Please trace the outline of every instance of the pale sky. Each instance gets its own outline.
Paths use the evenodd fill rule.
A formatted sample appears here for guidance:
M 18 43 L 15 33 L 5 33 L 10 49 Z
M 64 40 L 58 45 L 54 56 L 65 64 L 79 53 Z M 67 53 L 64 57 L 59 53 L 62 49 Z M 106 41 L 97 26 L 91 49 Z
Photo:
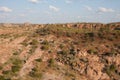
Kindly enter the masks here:
M 37 23 L 58 23 L 75 22 L 100 22 L 104 23 L 113 22 L 120 22 L 120 0 L 0 0 L 0 23 L 22 23 L 26 22 Z

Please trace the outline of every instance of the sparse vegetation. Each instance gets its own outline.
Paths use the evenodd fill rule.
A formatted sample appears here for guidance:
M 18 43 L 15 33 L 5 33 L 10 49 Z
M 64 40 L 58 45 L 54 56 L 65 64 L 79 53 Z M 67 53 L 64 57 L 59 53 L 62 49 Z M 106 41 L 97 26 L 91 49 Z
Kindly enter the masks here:
M 5 80 L 4 76 L 0 76 L 0 80 Z
M 39 58 L 34 61 L 41 62 L 42 62 L 42 59 L 40 58 Z
M 87 51 L 89 54 L 97 54 L 97 51 L 95 49 L 91 49 Z
M 116 68 L 114 64 L 112 64 L 106 67 L 106 72 L 109 76 L 113 77 L 111 76 L 115 77 L 112 75 L 116 75 L 115 71 L 116 69 Z
M 15 73 L 21 70 L 19 69 L 22 68 L 18 65 L 14 65 L 16 66 L 12 66 L 12 72 Z
M 49 48 L 49 46 L 48 45 L 45 45 L 41 46 L 41 49 L 44 50 L 48 50 Z
M 94 80 L 104 79 L 104 78 L 108 80 L 111 79 L 119 80 L 120 78 L 119 66 L 120 46 L 120 34 L 119 25 L 115 26 L 115 24 L 111 24 L 87 23 L 75 23 L 77 24 L 72 23 L 70 24 L 43 24 L 42 28 L 41 26 L 36 24 L 28 26 L 22 27 L 0 27 L 0 30 L 3 30 L 3 32 L 0 32 L 0 64 L 0 80 L 47 80 L 51 79 L 61 80 L 65 79 L 66 80 L 79 80 L 92 79 L 97 78 Z M 102 75 L 105 74 L 104 76 Z
M 33 47 L 32 45 L 28 53 L 30 54 L 34 53 L 37 47 L 37 45 L 33 45 Z
M 52 67 L 55 65 L 55 61 L 52 57 L 52 59 L 49 59 L 48 63 L 49 61 L 49 66 Z
M 7 75 L 10 71 L 8 69 L 7 71 L 3 71 L 2 74 Z
M 42 72 L 41 74 L 40 72 L 35 69 L 37 68 L 33 68 L 31 72 L 29 72 L 29 75 L 34 78 L 41 80 L 42 76 Z
M 45 40 L 40 44 L 42 44 L 41 49 L 44 50 L 48 50 L 50 47 L 50 45 L 48 41 L 46 40 Z
M 33 39 L 30 43 L 30 45 L 36 45 L 40 43 L 35 39 Z
M 29 45 L 25 42 L 20 43 L 24 46 L 25 46 Z
M 4 67 L 0 66 L 0 70 L 4 69 L 2 68 Z

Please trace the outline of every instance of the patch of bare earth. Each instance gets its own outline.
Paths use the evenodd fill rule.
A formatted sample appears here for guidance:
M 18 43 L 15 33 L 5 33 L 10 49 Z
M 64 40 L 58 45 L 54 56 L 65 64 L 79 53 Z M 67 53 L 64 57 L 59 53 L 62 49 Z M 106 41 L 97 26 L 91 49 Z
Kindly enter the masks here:
M 27 61 L 26 59 L 26 62 L 21 69 L 19 73 L 20 77 L 22 77 L 29 73 L 34 66 L 33 60 L 34 61 L 36 59 L 40 58 L 43 52 L 43 51 L 40 50 L 39 47 L 38 47 L 33 54 L 34 55 L 31 55 L 28 59 Z
M 20 49 L 22 47 L 20 43 L 27 37 L 20 37 L 18 38 L 17 38 L 11 42 L 9 43 L 0 44 L 0 63 L 4 63 L 12 56 L 12 52 L 15 50 Z

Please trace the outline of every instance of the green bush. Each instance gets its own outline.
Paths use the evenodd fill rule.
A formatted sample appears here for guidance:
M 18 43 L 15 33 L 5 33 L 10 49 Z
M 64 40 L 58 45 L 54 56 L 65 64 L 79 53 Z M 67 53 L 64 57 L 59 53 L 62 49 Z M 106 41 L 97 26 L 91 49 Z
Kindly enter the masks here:
M 2 71 L 2 74 L 6 74 L 4 75 L 9 74 L 10 71 L 8 70 L 6 71 Z
M 23 61 L 17 58 L 16 59 L 12 59 L 12 60 L 13 65 L 17 65 L 15 66 L 20 65 L 24 62 Z
M 105 70 L 107 74 L 111 77 L 111 76 L 114 72 L 115 74 L 116 66 L 113 64 L 110 65 L 105 67 Z
M 56 61 L 52 58 L 53 59 L 49 59 L 49 60 L 48 63 L 49 61 L 49 65 L 50 67 L 54 66 L 55 62 Z
M 90 37 L 94 37 L 95 36 L 93 32 L 89 32 L 91 33 L 86 33 L 86 35 Z
M 58 51 L 57 53 L 62 55 L 66 55 L 68 52 L 65 50 L 61 50 L 63 51 Z
M 37 45 L 39 42 L 35 39 L 33 39 L 30 43 L 30 45 Z
M 41 42 L 42 46 L 41 47 L 42 50 L 48 50 L 50 46 L 49 42 L 47 40 L 43 40 L 45 41 Z
M 42 62 L 42 59 L 40 57 L 39 59 L 35 59 L 35 61 L 40 62 Z
M 23 46 L 27 46 L 28 45 L 27 42 L 23 42 L 21 43 Z
M 90 49 L 86 51 L 90 54 L 97 54 L 97 51 L 93 49 Z
M 2 68 L 4 67 L 0 66 L 0 70 L 4 69 Z
M 20 52 L 16 51 L 12 54 L 14 55 L 18 55 L 19 53 Z
M 116 68 L 114 64 L 111 64 L 109 68 L 110 71 L 115 71 Z
M 15 73 L 19 71 L 21 67 L 17 65 L 18 66 L 12 66 L 12 72 Z
M 50 34 L 50 28 L 46 27 L 38 29 L 37 28 L 36 33 L 37 33 L 42 36 L 44 36 Z
M 40 80 L 42 77 L 44 75 L 35 68 L 33 68 L 32 71 L 29 72 L 29 76 L 33 77 L 34 79 L 37 78 Z
M 48 50 L 49 49 L 49 45 L 44 45 L 40 47 L 42 48 L 40 49 L 44 50 Z
M 61 44 L 59 45 L 60 49 L 63 49 L 65 47 L 63 46 L 65 45 Z
M 24 60 L 22 60 L 17 57 L 12 57 L 11 60 L 12 65 L 13 64 L 11 68 L 11 71 L 14 73 L 18 72 L 22 66 L 24 62 L 22 61 Z
M 73 49 L 75 48 L 71 48 L 70 50 L 70 54 L 75 55 L 76 53 L 77 52 Z
M 1 76 L 0 74 L 0 80 L 5 80 L 4 76 Z
M 31 48 L 28 53 L 30 54 L 34 53 L 37 47 L 38 46 L 35 45 L 31 46 Z
M 49 45 L 49 42 L 46 40 L 44 40 L 41 44 L 45 45 Z

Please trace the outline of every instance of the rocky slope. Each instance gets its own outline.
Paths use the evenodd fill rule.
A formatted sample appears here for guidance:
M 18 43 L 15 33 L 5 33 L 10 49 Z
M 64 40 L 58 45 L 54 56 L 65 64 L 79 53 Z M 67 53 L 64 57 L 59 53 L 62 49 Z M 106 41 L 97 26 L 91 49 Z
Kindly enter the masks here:
M 22 24 L 9 24 L 1 23 L 0 26 L 0 80 L 120 80 L 120 23 L 111 23 L 107 24 L 97 23 L 79 23 L 57 24 L 32 24 L 28 23 Z

